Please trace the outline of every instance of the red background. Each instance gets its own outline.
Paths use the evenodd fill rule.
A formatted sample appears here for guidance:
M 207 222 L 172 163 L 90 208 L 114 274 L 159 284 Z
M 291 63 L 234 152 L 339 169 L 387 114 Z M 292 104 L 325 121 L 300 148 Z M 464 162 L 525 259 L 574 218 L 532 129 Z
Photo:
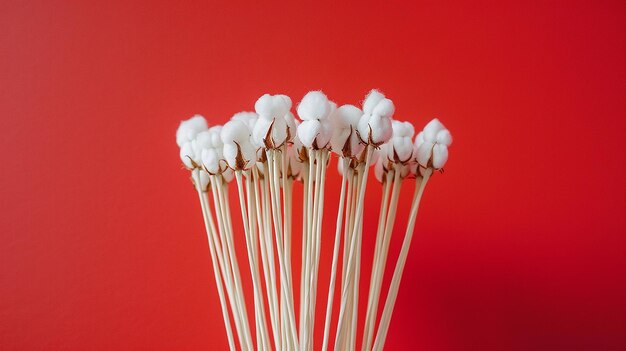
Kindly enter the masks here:
M 388 340 L 388 350 L 617 350 L 626 348 L 625 171 L 626 10 L 623 1 L 422 2 L 413 4 L 390 2 L 272 4 L 187 2 L 176 5 L 170 2 L 2 1 L 0 13 L 0 350 L 194 350 L 227 348 L 199 206 L 186 172 L 181 169 L 173 134 L 180 120 L 200 112 L 212 123 L 223 123 L 233 112 L 253 108 L 254 100 L 264 92 L 287 93 L 297 102 L 307 90 L 322 89 L 338 103 L 358 103 L 370 88 L 380 88 L 397 103 L 396 118 L 413 121 L 420 129 L 433 115 L 442 119 L 455 137 L 445 175 L 435 177 L 427 188 Z M 376 224 L 380 187 L 372 181 L 367 197 L 366 227 Z M 339 179 L 332 168 L 325 227 L 330 238 Z M 366 231 L 364 261 L 370 262 L 372 229 Z M 322 262 L 329 261 L 331 239 L 325 240 Z M 409 191 L 405 191 L 401 213 L 408 213 Z M 328 265 L 322 266 L 320 282 L 328 276 Z M 393 241 L 392 258 L 398 253 L 399 241 Z

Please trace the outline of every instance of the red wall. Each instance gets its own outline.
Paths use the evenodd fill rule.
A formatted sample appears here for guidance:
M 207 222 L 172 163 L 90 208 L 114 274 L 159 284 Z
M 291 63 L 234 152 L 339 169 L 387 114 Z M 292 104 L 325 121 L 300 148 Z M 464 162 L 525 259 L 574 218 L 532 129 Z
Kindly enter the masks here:
M 199 206 L 186 172 L 181 169 L 174 133 L 180 120 L 199 112 L 213 123 L 221 123 L 238 110 L 249 109 L 263 92 L 286 93 L 298 101 L 308 89 L 322 89 L 338 103 L 358 103 L 370 88 L 380 88 L 397 103 L 397 118 L 411 120 L 419 127 L 437 115 L 455 136 L 445 174 L 434 178 L 427 189 L 388 341 L 389 350 L 606 350 L 626 348 L 625 170 L 626 10 L 622 1 L 423 2 L 418 4 L 391 2 L 276 4 L 186 2 L 176 5 L 168 1 L 37 2 L 8 0 L 0 6 L 0 350 L 194 350 L 227 348 Z M 325 238 L 331 238 L 338 180 L 333 168 L 327 198 Z M 368 195 L 366 228 L 376 224 L 380 187 L 372 181 Z M 365 230 L 364 262 L 371 260 L 372 229 Z M 331 239 L 324 241 L 323 262 L 330 261 Z M 400 211 L 407 214 L 410 195 L 406 190 Z M 320 282 L 328 275 L 328 265 L 323 265 Z M 399 241 L 393 242 L 392 258 L 398 253 Z

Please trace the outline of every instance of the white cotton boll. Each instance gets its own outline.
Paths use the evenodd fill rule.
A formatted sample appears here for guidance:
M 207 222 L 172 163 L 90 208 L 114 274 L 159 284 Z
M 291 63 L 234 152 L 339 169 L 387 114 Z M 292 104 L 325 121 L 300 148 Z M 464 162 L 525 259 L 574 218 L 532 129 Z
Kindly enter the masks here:
M 272 112 L 273 100 L 271 95 L 269 94 L 265 94 L 259 98 L 255 103 L 255 112 L 261 116 L 267 117 L 268 116 L 272 116 Z
M 358 129 L 359 135 L 363 142 L 378 145 L 388 141 L 392 135 L 392 130 L 391 119 L 378 115 L 365 115 L 359 120 Z
M 253 146 L 248 142 L 242 141 L 238 146 L 235 142 L 231 143 L 225 143 L 223 149 L 223 155 L 230 168 L 237 170 L 243 170 L 248 169 L 257 161 L 256 156 L 256 152 Z
M 319 132 L 316 138 L 316 144 L 318 148 L 325 148 L 329 145 L 333 132 L 332 124 L 330 121 L 326 120 L 321 120 L 321 127 Z
M 379 102 L 385 98 L 384 94 L 375 89 L 372 89 L 368 94 L 365 99 L 363 103 L 363 112 L 366 114 L 371 115 L 374 110 L 374 109 Z
M 363 113 L 359 108 L 353 105 L 346 104 L 338 108 L 333 115 L 334 115 L 337 125 L 341 125 L 343 129 L 344 128 L 348 128 L 348 130 L 351 125 L 355 130 Z
M 372 115 L 377 115 L 382 117 L 391 118 L 393 115 L 395 111 L 395 106 L 391 100 L 386 98 L 384 99 L 383 99 L 377 104 L 372 112 Z
M 251 133 L 254 128 L 254 126 L 259 117 L 258 116 L 255 112 L 247 112 L 243 111 L 245 112 L 239 112 L 235 114 L 231 117 L 231 120 L 237 120 L 243 122 L 247 126 Z
M 180 149 L 180 153 L 179 153 L 181 161 L 182 161 L 186 168 L 191 169 L 195 168 L 195 167 L 192 161 L 194 157 L 194 155 L 191 142 L 185 142 Z
M 431 158 L 434 145 L 435 144 L 429 141 L 423 141 L 417 149 L 416 159 L 419 164 L 424 167 L 428 166 L 428 162 Z
M 445 128 L 441 122 L 436 118 L 432 120 L 425 126 L 423 130 L 424 134 L 424 140 L 428 141 L 435 142 L 437 133 L 440 131 L 445 129 Z
M 298 126 L 297 131 L 297 135 L 299 140 L 302 144 L 308 148 L 311 148 L 318 134 L 321 132 L 322 126 L 321 122 L 318 120 L 305 120 Z
M 402 162 L 406 162 L 410 160 L 413 154 L 413 144 L 410 138 L 403 137 L 405 138 L 393 138 L 393 146 L 394 147 L 390 148 L 388 156 L 390 159 L 395 161 L 395 157 L 397 154 L 398 161 Z
M 233 143 L 225 143 L 223 147 L 223 155 L 230 168 L 236 168 L 237 161 L 238 151 L 237 145 Z
M 252 134 L 252 141 L 254 146 L 258 148 L 266 148 L 266 140 L 270 146 L 277 147 L 281 146 L 287 140 L 287 122 L 283 117 L 274 119 L 259 118 L 254 127 Z
M 252 142 L 255 147 L 260 148 L 265 148 L 265 143 L 264 141 L 269 131 L 269 129 L 273 122 L 273 120 L 263 118 L 259 118 L 256 123 L 252 132 Z
M 259 98 L 255 104 L 255 110 L 260 118 L 272 119 L 276 119 L 284 116 L 288 112 L 291 107 L 292 102 L 290 98 L 285 95 L 273 95 L 265 94 Z
M 416 137 L 415 140 L 414 144 L 416 148 L 420 146 L 425 140 L 424 139 L 424 134 L 421 130 Z
M 283 118 L 276 118 L 272 127 L 271 135 L 270 135 L 272 143 L 273 143 L 274 147 L 278 147 L 283 145 L 287 140 L 287 134 L 288 126 L 286 120 Z
M 212 136 L 210 131 L 208 129 L 197 134 L 195 141 L 196 147 L 200 150 L 209 148 L 213 147 L 212 140 Z
M 434 169 L 442 169 L 445 164 L 448 158 L 448 149 L 446 145 L 440 144 L 435 144 L 434 148 L 433 149 L 433 153 L 432 160 L 433 158 L 433 163 L 432 165 Z
M 217 125 L 217 126 L 210 127 L 208 131 L 210 134 L 210 139 L 211 147 L 213 148 L 217 148 L 221 149 L 223 146 L 223 144 L 221 140 L 221 135 L 220 137 L 222 127 L 221 125 Z
M 219 153 L 215 148 L 206 149 L 202 150 L 201 159 L 202 159 L 202 163 L 208 172 L 212 174 L 216 174 L 219 173 L 220 169 L 219 161 L 221 152 Z
M 278 94 L 277 96 L 281 97 L 284 101 L 288 111 L 289 110 L 290 110 L 292 106 L 292 100 L 289 96 L 282 94 Z
M 439 131 L 436 136 L 436 141 L 438 144 L 442 144 L 448 146 L 450 146 L 452 142 L 452 137 L 450 132 L 446 129 Z
M 393 138 L 402 137 L 407 137 L 412 138 L 415 132 L 413 125 L 409 122 L 405 121 L 405 122 L 394 120 L 392 121 L 393 137 Z
M 241 121 L 237 120 L 231 120 L 224 125 L 220 133 L 221 139 L 224 144 L 227 144 L 235 142 L 241 143 L 250 140 L 250 132 L 246 124 Z
M 355 155 L 360 152 L 363 147 L 355 133 L 358 122 L 362 114 L 362 111 L 353 105 L 343 105 L 331 113 L 328 118 L 332 123 L 331 150 L 341 156 L 350 156 Z M 350 138 L 350 144 L 348 147 L 349 155 L 344 155 L 344 147 Z
M 359 120 L 362 115 L 362 111 L 356 107 L 352 105 L 344 105 L 334 110 L 329 116 L 327 120 L 331 121 L 335 133 L 343 132 L 347 130 L 349 133 L 351 127 L 355 130 Z
M 194 139 L 198 133 L 209 128 L 205 118 L 200 115 L 195 115 L 187 120 L 181 121 L 176 133 L 176 141 L 179 147 L 182 147 L 185 142 L 188 142 Z
M 412 156 L 414 147 L 411 139 L 414 133 L 414 129 L 411 123 L 407 122 L 395 121 L 392 122 L 393 136 L 389 142 L 388 157 L 391 160 L 396 161 L 396 155 L 399 162 L 406 162 L 410 160 Z
M 334 128 L 330 143 L 331 143 L 331 150 L 341 156 L 350 156 L 348 155 L 344 155 L 343 149 L 351 135 L 351 130 L 347 129 Z
M 297 133 L 297 125 L 299 124 L 292 112 L 287 112 L 289 113 L 285 114 L 284 119 L 286 123 L 288 134 L 288 142 L 292 142 L 295 137 Z
M 300 118 L 305 121 L 307 120 L 324 119 L 329 115 L 330 111 L 330 104 L 328 99 L 325 94 L 320 91 L 311 91 L 306 94 L 303 98 L 299 104 L 297 108 L 297 112 Z

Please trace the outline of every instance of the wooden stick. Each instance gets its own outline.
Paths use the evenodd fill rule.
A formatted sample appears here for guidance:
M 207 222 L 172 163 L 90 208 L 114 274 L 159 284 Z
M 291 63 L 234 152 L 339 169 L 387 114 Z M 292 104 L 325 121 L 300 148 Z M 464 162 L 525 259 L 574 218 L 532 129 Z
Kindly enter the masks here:
M 330 329 L 330 325 L 335 287 L 339 249 L 341 241 L 341 233 L 345 199 L 346 177 L 345 173 L 347 172 L 348 164 L 348 160 L 342 157 L 343 169 L 344 171 L 342 177 L 339 203 L 338 208 L 335 235 L 335 239 L 331 269 L 331 274 L 328 292 L 324 332 L 322 351 L 326 351 L 328 346 L 328 342 Z
M 225 327 L 230 350 L 235 351 L 236 350 L 228 309 L 225 298 L 221 275 L 219 268 L 219 263 L 216 258 L 215 244 L 213 238 L 215 227 L 212 217 L 210 207 L 207 200 L 206 191 L 200 188 L 200 179 L 198 173 L 194 172 L 194 179 L 200 201 L 209 247 L 213 270 L 219 298 Z
M 210 180 L 212 190 L 214 205 L 216 209 L 216 216 L 218 223 L 220 239 L 214 238 L 214 243 L 220 243 L 222 251 L 220 255 L 218 250 L 218 260 L 221 256 L 223 261 L 221 266 L 222 270 L 222 274 L 225 278 L 227 291 L 229 298 L 240 345 L 243 351 L 251 349 L 251 344 L 246 336 L 245 329 L 243 326 L 243 321 L 241 309 L 241 302 L 235 288 L 231 260 L 227 249 L 226 240 L 227 233 L 225 227 L 222 206 L 219 196 L 218 188 L 221 181 L 221 176 L 215 176 L 211 175 Z
M 373 350 L 378 351 L 382 350 L 386 339 L 391 317 L 397 296 L 401 279 L 414 231 L 415 224 L 421 198 L 425 187 L 429 178 L 432 173 L 432 168 L 427 168 L 422 179 L 418 178 L 416 186 L 415 194 L 411 209 L 409 220 L 405 236 L 396 266 L 394 272 L 392 280 L 386 300 L 384 308 L 374 344 Z
M 226 240 L 226 245 L 230 256 L 230 260 L 233 274 L 234 288 L 236 295 L 237 293 L 244 334 L 249 351 L 253 349 L 245 301 L 238 264 L 238 260 L 236 255 L 234 243 L 232 221 L 230 211 L 229 200 L 227 194 L 227 185 L 225 182 L 221 182 L 217 187 L 218 194 L 220 199 L 222 216 L 225 224 L 226 232 L 225 238 Z
M 253 189 L 253 198 L 257 204 L 256 206 L 258 230 L 259 230 L 259 240 L 262 265 L 270 315 L 270 319 L 275 349 L 281 351 L 281 340 L 279 335 L 280 331 L 280 323 L 278 319 L 278 315 L 279 311 L 275 278 L 275 273 L 270 272 L 270 264 L 269 260 L 271 259 L 271 266 L 274 267 L 273 254 L 268 254 L 267 242 L 272 233 L 268 234 L 266 222 L 270 220 L 268 215 L 267 196 L 264 185 L 262 185 L 259 179 L 258 169 L 255 166 L 252 171 L 254 184 Z M 258 188 L 261 184 L 260 195 Z M 268 244 L 272 244 L 271 239 Z
M 324 211 L 325 183 L 326 179 L 327 163 L 330 151 L 323 149 L 318 151 L 318 158 L 320 158 L 320 176 L 318 196 L 317 210 L 315 228 L 315 246 L 313 273 L 311 288 L 312 297 L 310 311 L 309 337 L 310 337 L 309 349 L 313 349 L 314 343 L 314 332 L 318 282 L 318 278 L 320 254 L 321 244 L 322 222 Z
M 370 288 L 362 344 L 362 351 L 371 350 L 378 307 L 381 287 L 385 269 L 390 239 L 395 221 L 397 206 L 401 187 L 400 170 L 396 169 L 394 172 L 393 189 L 391 196 L 391 205 L 387 213 L 383 222 L 384 230 L 377 235 L 376 248 L 377 252 L 372 263 L 372 270 L 370 282 Z M 390 179 L 391 171 L 386 174 L 387 180 L 385 186 L 385 192 L 387 193 L 391 183 Z M 385 202 L 389 202 L 386 197 Z
M 348 315 L 350 319 L 349 330 L 349 350 L 356 350 L 356 338 L 358 314 L 358 308 L 360 281 L 362 236 L 363 218 L 362 216 L 356 225 L 358 225 L 357 236 L 357 247 L 356 258 L 352 268 L 354 273 L 354 276 L 352 284 L 353 289 L 353 293 L 351 301 L 352 305 L 352 313 Z
M 360 223 L 363 213 L 364 198 L 367 182 L 367 178 L 369 170 L 369 165 L 374 146 L 368 145 L 364 151 L 366 155 L 365 163 L 360 181 L 361 185 L 359 190 L 355 222 Z M 347 267 L 348 267 L 346 278 L 349 282 L 353 273 L 353 262 L 355 259 L 358 231 L 359 225 L 355 225 L 351 240 Z M 342 333 L 345 321 L 344 320 L 345 309 L 348 302 L 348 298 L 347 291 L 351 289 L 346 289 L 342 297 L 342 301 L 338 323 L 337 332 L 337 336 Z M 335 349 L 339 349 L 338 340 L 336 338 Z
M 274 222 L 276 244 L 277 248 L 283 248 L 283 233 L 281 225 L 280 217 L 278 213 L 280 211 L 279 198 L 280 194 L 277 190 L 278 179 L 278 175 L 276 167 L 277 165 L 275 154 L 276 151 L 270 149 L 268 152 L 268 160 L 270 178 L 270 196 L 272 200 L 273 216 L 273 224 Z M 282 250 L 278 249 L 278 255 L 280 271 L 281 284 L 281 294 L 288 294 L 289 288 L 289 281 L 286 274 L 285 267 L 285 259 L 282 254 Z M 287 303 L 286 306 L 288 311 L 289 321 L 286 327 L 289 328 L 289 333 L 292 338 L 292 343 L 297 346 L 298 344 L 298 338 L 296 334 L 295 322 L 295 318 L 291 304 Z
M 347 291 L 349 301 L 351 301 L 353 291 L 349 289 L 347 276 L 348 268 L 349 243 L 351 242 L 352 234 L 354 223 L 359 182 L 358 181 L 358 171 L 350 168 L 348 170 L 348 182 L 349 186 L 348 191 L 348 197 L 350 200 L 347 205 L 348 205 L 347 211 L 348 217 L 345 228 L 344 239 L 342 275 L 341 297 Z M 338 338 L 341 349 L 347 349 L 347 347 L 345 333 L 340 333 L 337 329 L 336 334 L 336 341 Z M 347 313 L 350 315 L 352 306 L 350 302 L 347 306 Z
M 257 350 L 269 349 L 269 339 L 263 302 L 258 263 L 256 255 L 256 244 L 253 240 L 251 231 L 246 202 L 244 198 L 244 190 L 241 170 L 236 170 L 235 174 L 239 196 L 240 205 L 248 254 L 248 258 L 253 285 L 256 327 L 256 331 L 259 336 L 257 339 Z M 250 199 L 250 191 L 249 178 L 247 178 L 248 191 L 247 194 L 248 206 Z
M 302 199 L 303 207 L 302 232 L 301 274 L 300 277 L 299 324 L 299 330 L 300 340 L 302 340 L 304 331 L 303 327 L 304 325 L 304 310 L 305 304 L 304 295 L 307 288 L 306 285 L 306 274 L 308 258 L 307 259 L 308 248 L 309 218 L 308 213 L 309 209 L 310 183 L 310 174 L 309 170 L 311 161 L 309 157 L 309 167 L 303 166 L 303 195 Z

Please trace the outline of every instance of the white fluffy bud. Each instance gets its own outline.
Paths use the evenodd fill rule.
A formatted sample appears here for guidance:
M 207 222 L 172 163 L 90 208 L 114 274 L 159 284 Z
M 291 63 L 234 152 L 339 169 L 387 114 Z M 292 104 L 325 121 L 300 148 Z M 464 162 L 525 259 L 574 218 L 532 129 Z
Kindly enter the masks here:
M 326 95 L 320 91 L 309 91 L 303 98 L 299 104 L 297 108 L 297 112 L 301 119 L 305 121 L 308 120 L 320 120 L 324 119 L 329 115 L 331 108 L 329 101 Z
M 357 127 L 359 120 L 363 113 L 360 109 L 352 105 L 343 105 L 335 110 L 329 117 L 332 124 L 332 132 L 331 143 L 332 151 L 342 156 L 353 156 L 361 152 L 364 147 L 360 141 L 356 134 Z M 344 146 L 349 146 L 346 150 L 349 154 L 344 155 Z M 349 141 L 349 145 L 345 144 Z
M 388 144 L 389 146 L 387 156 L 389 160 L 401 162 L 407 162 L 411 159 L 413 152 L 413 143 L 412 139 L 414 132 L 414 128 L 412 124 L 408 122 L 394 121 L 392 123 L 393 135 Z
M 423 167 L 431 166 L 435 169 L 442 169 L 448 158 L 448 146 L 450 146 L 452 142 L 452 137 L 450 133 L 438 119 L 434 119 L 426 125 L 423 132 L 420 132 L 416 138 L 414 146 L 414 154 L 417 162 Z M 430 160 L 432 164 L 428 164 Z
M 258 116 L 255 112 L 241 112 L 234 114 L 231 118 L 231 120 L 235 120 L 243 122 L 247 126 L 251 133 L 259 117 Z
M 187 142 L 189 142 L 195 138 L 198 133 L 207 129 L 208 129 L 208 125 L 204 117 L 200 115 L 195 115 L 187 120 L 181 122 L 177 130 L 176 135 L 176 141 L 179 147 L 181 147 Z

